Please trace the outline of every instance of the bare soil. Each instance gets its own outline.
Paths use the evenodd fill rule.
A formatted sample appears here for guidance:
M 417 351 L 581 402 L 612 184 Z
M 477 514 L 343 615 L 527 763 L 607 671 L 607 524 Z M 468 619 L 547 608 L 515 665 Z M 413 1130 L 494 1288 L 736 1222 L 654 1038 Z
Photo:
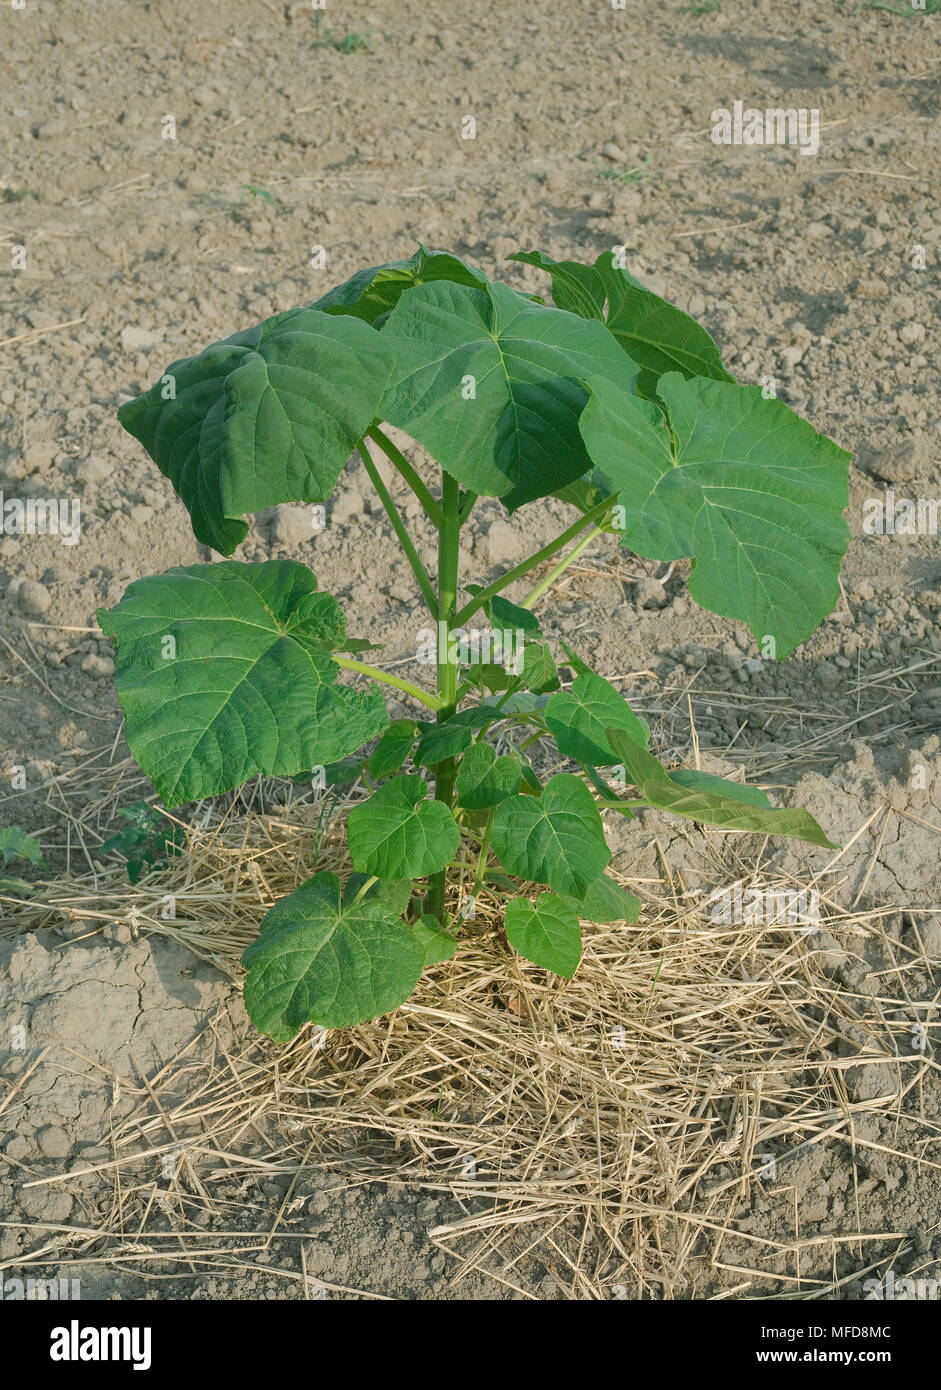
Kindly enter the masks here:
M 152 792 L 129 759 L 96 612 L 143 574 L 214 557 L 196 542 L 170 485 L 116 423 L 116 406 L 154 381 L 166 363 L 273 313 L 312 300 L 360 266 L 409 255 L 418 241 L 454 250 L 518 287 L 546 291 L 544 276 L 505 260 L 520 248 L 585 260 L 623 244 L 632 270 L 706 324 L 743 382 L 774 381 L 778 395 L 853 454 L 843 600 L 817 633 L 785 662 L 760 661 L 750 634 L 687 599 L 683 576 L 599 542 L 549 596 L 545 631 L 572 644 L 654 722 L 668 751 L 688 760 L 694 746 L 814 812 L 836 842 L 852 842 L 830 891 L 845 908 L 872 908 L 886 928 L 861 944 L 821 943 L 838 989 L 869 997 L 873 1019 L 908 1017 L 937 1025 L 939 926 L 941 554 L 936 534 L 867 534 L 863 508 L 874 497 L 941 498 L 936 330 L 939 314 L 941 16 L 854 4 L 725 0 L 714 6 L 570 0 L 564 5 L 329 1 L 327 9 L 257 0 L 78 5 L 29 0 L 2 16 L 3 160 L 0 170 L 0 239 L 7 270 L 0 285 L 0 492 L 80 501 L 81 538 L 0 535 L 0 819 L 36 833 L 61 880 L 96 871 L 118 805 Z M 46 1242 L 49 1224 L 86 1226 L 100 1217 L 98 1179 L 29 1187 L 29 1181 L 109 1161 L 115 1079 L 153 1075 L 214 1017 L 223 1040 L 244 1040 L 245 1019 L 230 977 L 158 933 L 126 939 L 114 925 L 22 933 L 0 901 L 0 987 L 4 1015 L 30 1028 L 28 1059 L 1 1050 L 0 1204 L 15 1224 L 0 1228 L 0 1270 L 15 1270 Z M 899 1103 L 894 1127 L 872 1120 L 869 1161 L 822 1136 L 781 1189 L 743 1211 L 741 1229 L 785 1233 L 798 1216 L 838 1244 L 852 1231 L 886 1232 L 879 1259 L 935 1275 L 941 1244 L 935 1077 L 908 1089 Z M 239 558 L 303 558 L 347 609 L 349 631 L 384 642 L 383 663 L 409 659 L 421 621 L 409 574 L 361 467 L 351 460 L 321 534 L 310 540 L 308 509 L 287 506 L 257 517 Z M 481 1276 L 455 1290 L 447 1261 L 425 1238 L 455 1205 L 312 1173 L 298 1220 L 309 1218 L 321 1277 L 337 1286 L 402 1298 L 521 1296 Z M 284 1269 L 219 1276 L 104 1264 L 85 1279 L 87 1297 L 305 1297 L 297 1241 L 274 1247 Z M 554 535 L 569 517 L 559 503 L 532 504 L 508 526 L 498 502 L 482 502 L 464 536 L 463 578 L 484 582 Z M 711 142 L 711 112 L 734 102 L 820 109 L 820 152 Z M 612 825 L 616 868 L 652 880 L 667 861 L 696 884 L 695 845 Z M 798 1275 L 717 1275 L 697 1296 L 801 1293 Z M 822 867 L 820 854 L 779 847 L 768 862 L 797 877 Z M 251 1190 L 251 1222 L 271 1226 L 284 1192 Z M 926 970 L 900 993 L 896 956 L 925 954 Z M 870 1069 L 853 1084 L 884 1095 Z M 558 1297 L 535 1278 L 525 1296 Z M 325 248 L 326 269 L 311 267 L 312 248 Z M 476 117 L 476 138 L 461 138 L 466 115 Z M 860 1296 L 847 1279 L 828 1296 Z

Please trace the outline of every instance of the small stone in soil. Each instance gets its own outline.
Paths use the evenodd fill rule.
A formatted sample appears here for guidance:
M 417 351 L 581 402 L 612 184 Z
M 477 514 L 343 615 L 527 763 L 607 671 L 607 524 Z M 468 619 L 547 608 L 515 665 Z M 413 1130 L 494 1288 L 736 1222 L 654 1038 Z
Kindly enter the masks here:
M 51 603 L 51 596 L 47 588 L 38 581 L 26 580 L 19 587 L 16 595 L 19 606 L 26 613 L 33 616 L 40 616 L 47 611 Z

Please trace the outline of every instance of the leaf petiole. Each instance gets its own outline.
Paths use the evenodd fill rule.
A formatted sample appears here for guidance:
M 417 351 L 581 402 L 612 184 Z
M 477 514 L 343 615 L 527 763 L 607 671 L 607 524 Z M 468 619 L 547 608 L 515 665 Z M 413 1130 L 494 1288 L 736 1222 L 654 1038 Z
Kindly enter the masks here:
M 486 825 L 481 840 L 471 897 L 476 899 L 481 889 L 485 877 L 487 860 L 489 852 L 490 839 L 494 815 L 496 807 L 492 807 L 488 815 Z
M 360 441 L 359 450 L 364 466 L 388 516 L 396 535 L 413 571 L 426 604 L 433 617 L 437 615 L 437 601 L 433 586 L 394 502 L 380 475 L 366 446 L 365 439 Z
M 551 542 L 501 576 L 490 585 L 477 592 L 454 617 L 454 626 L 460 626 L 491 599 L 511 584 L 563 549 L 583 531 L 585 527 L 597 522 L 611 506 L 611 500 L 606 498 L 580 517 L 568 528 Z
M 361 673 L 378 682 L 398 689 L 409 695 L 431 710 L 436 712 L 444 706 L 439 698 L 407 681 L 367 664 L 332 653 L 332 660 L 340 667 Z
M 370 889 L 378 880 L 378 876 L 373 875 L 367 878 L 365 882 L 360 887 L 352 901 L 355 903 L 359 902 L 367 893 Z
M 606 525 L 598 525 L 582 537 L 575 546 L 549 573 L 518 605 L 522 608 L 529 609 L 549 590 L 565 571 L 587 548 L 599 535 L 605 534 L 608 529 Z
M 365 434 L 380 448 L 410 487 L 436 529 L 440 530 L 444 516 L 441 505 L 436 500 L 406 457 L 378 426 L 372 425 Z

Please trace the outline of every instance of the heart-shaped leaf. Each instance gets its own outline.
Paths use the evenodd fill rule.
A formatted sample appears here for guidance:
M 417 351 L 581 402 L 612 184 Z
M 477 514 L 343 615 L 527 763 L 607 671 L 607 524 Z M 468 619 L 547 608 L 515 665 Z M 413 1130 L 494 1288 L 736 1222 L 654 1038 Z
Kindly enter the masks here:
M 599 382 L 581 418 L 581 429 L 593 458 L 625 500 L 626 516 L 622 542 L 637 554 L 664 561 L 690 556 L 695 561 L 688 587 L 693 597 L 711 611 L 746 622 L 763 646 L 773 641 L 772 655 L 783 657 L 814 631 L 839 598 L 838 573 L 849 532 L 841 513 L 848 502 L 848 454 L 775 399 L 764 399 L 760 389 L 666 374 L 658 387 L 667 415 L 651 404 Z
M 520 758 L 511 755 L 499 756 L 490 744 L 478 743 L 467 749 L 461 761 L 456 778 L 456 790 L 459 805 L 468 810 L 485 810 L 496 805 L 507 797 L 518 793 L 522 775 Z
M 383 406 L 384 417 L 419 440 L 463 485 L 480 494 L 501 497 L 509 509 L 548 494 L 585 473 L 592 466 L 578 431 L 578 420 L 586 401 L 586 386 L 602 379 L 625 393 L 632 391 L 637 372 L 604 326 L 555 309 L 536 305 L 503 284 L 491 283 L 483 291 L 443 281 L 420 285 L 404 293 L 382 329 L 398 359 Z
M 380 878 L 411 879 L 433 874 L 445 868 L 457 851 L 461 833 L 445 803 L 428 799 L 428 786 L 420 775 L 394 777 L 365 802 L 353 808 L 348 815 L 348 837 L 354 869 Z
M 335 598 L 318 590 L 316 578 L 305 566 L 288 560 L 252 564 L 231 561 L 175 569 L 134 582 L 115 608 L 98 610 L 99 626 L 116 641 L 116 684 L 131 752 L 168 807 L 233 789 L 255 775 L 288 776 L 344 757 L 378 734 L 389 720 L 378 688 L 362 693 L 337 683 L 339 671 L 329 652 L 343 638 L 344 618 Z
M 425 950 L 412 931 L 381 901 L 367 897 L 343 904 L 339 879 L 331 873 L 318 873 L 277 904 L 263 917 L 259 937 L 243 952 L 242 961 L 248 972 L 244 989 L 246 1008 L 259 1031 L 281 1042 L 290 1040 L 308 1021 L 331 1029 L 366 1022 L 399 1006 L 412 991 L 425 964 Z
M 390 346 L 373 328 L 356 319 L 300 308 L 277 315 L 194 356 L 174 362 L 148 392 L 122 406 L 117 415 L 123 426 L 142 443 L 188 507 L 196 538 L 224 554 L 231 554 L 248 531 L 243 515 L 288 501 L 324 502 L 329 496 L 350 454 L 376 415 L 393 365 Z
M 604 736 L 609 725 L 620 728 L 639 745 L 644 746 L 649 742 L 649 726 L 635 715 L 619 692 L 608 682 L 598 675 L 589 672 L 578 676 L 569 690 L 555 693 L 546 706 L 545 719 L 562 756 L 579 763 L 596 767 L 610 765 L 620 761 Z
M 524 898 L 511 899 L 507 904 L 505 916 L 505 927 L 508 940 L 517 952 L 531 962 L 566 978 L 572 979 L 581 957 L 582 941 L 578 916 L 572 905 L 556 894 L 549 892 L 540 895 L 534 902 Z
M 541 797 L 520 794 L 506 799 L 498 805 L 492 825 L 491 844 L 507 872 L 524 880 L 545 883 L 563 895 L 580 898 L 603 872 L 610 859 L 600 815 L 591 794 L 579 779 L 567 774 L 558 774 L 547 781 Z

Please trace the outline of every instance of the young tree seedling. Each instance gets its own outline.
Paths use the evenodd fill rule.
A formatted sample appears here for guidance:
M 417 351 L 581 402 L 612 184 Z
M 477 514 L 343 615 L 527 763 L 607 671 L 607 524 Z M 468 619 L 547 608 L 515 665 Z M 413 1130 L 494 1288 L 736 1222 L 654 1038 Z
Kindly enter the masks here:
M 692 560 L 689 591 L 702 606 L 748 625 L 766 656 L 784 657 L 813 632 L 839 599 L 838 572 L 845 547 L 848 455 L 760 388 L 735 382 L 703 327 L 629 275 L 619 248 L 589 266 L 528 252 L 514 258 L 549 272 L 554 305 L 493 280 L 455 256 L 421 249 L 410 259 L 363 269 L 307 307 L 290 309 L 170 366 L 151 390 L 120 408 L 119 418 L 174 484 L 200 541 L 230 557 L 248 532 L 247 514 L 288 502 L 326 503 L 353 451 L 358 451 L 428 608 L 434 690 L 362 661 L 370 643 L 347 637 L 342 609 L 305 566 L 289 559 L 200 564 L 137 580 L 99 622 L 116 644 L 116 683 L 132 752 L 168 807 L 227 792 L 259 774 L 282 778 L 345 761 L 350 777 L 364 770 L 375 790 L 347 815 L 351 877 L 318 871 L 268 912 L 244 957 L 246 1006 L 261 1032 L 286 1041 L 308 1022 L 330 1029 L 369 1020 L 401 1004 L 427 966 L 450 958 L 482 892 L 506 897 L 505 928 L 510 945 L 534 964 L 570 978 L 581 959 L 580 922 L 635 921 L 640 903 L 611 880 L 601 811 L 631 816 L 647 807 L 732 830 L 785 835 L 826 846 L 830 841 L 806 810 L 774 808 L 763 791 L 693 770 L 668 770 L 649 750 L 650 730 L 614 687 L 565 647 L 574 681 L 565 689 L 533 608 L 563 571 L 602 532 L 618 534 L 632 553 L 657 561 Z M 469 582 L 459 573 L 460 535 L 479 496 L 500 499 L 509 514 L 550 495 L 572 506 L 574 520 L 558 537 L 489 583 Z M 430 574 L 378 468 L 375 450 L 401 475 L 437 533 L 437 573 Z M 386 422 L 421 444 L 441 467 L 438 483 L 428 482 L 382 429 Z M 540 783 L 526 749 L 545 736 L 570 768 Z M 505 599 L 505 588 L 550 561 L 550 571 L 519 604 Z M 382 685 L 415 702 L 416 717 L 389 721 Z

